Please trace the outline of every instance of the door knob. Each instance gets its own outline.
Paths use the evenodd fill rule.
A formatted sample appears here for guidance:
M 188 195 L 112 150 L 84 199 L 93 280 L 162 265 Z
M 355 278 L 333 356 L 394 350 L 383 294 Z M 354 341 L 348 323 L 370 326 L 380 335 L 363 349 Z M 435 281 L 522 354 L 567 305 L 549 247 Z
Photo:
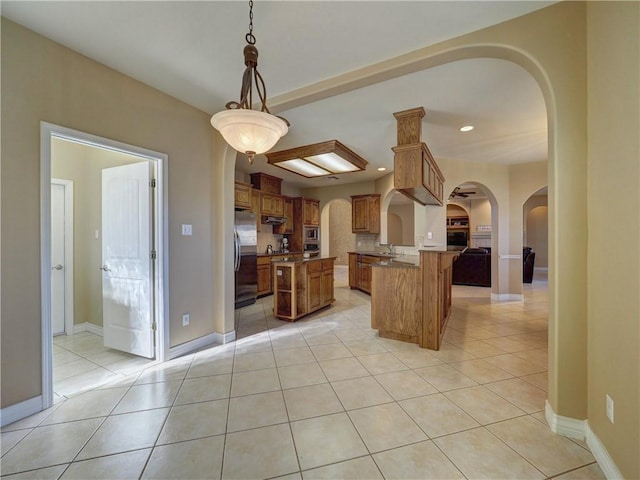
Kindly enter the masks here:
M 102 270 L 106 272 L 110 272 L 111 271 L 108 267 L 107 265 L 102 265 L 104 266 L 100 267 L 100 270 Z
M 50 268 L 53 270 L 62 270 L 63 268 L 64 267 L 60 264 L 57 265 Z

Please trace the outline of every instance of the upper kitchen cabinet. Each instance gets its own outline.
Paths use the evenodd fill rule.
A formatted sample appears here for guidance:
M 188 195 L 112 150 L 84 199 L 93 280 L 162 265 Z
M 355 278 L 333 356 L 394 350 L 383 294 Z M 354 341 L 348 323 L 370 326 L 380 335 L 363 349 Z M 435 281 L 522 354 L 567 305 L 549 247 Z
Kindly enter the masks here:
M 281 217 L 284 216 L 284 200 L 283 196 L 276 194 L 262 192 L 261 190 L 260 195 L 261 200 L 260 204 L 261 210 L 261 215 L 268 215 L 277 216 Z
M 251 206 L 250 210 L 256 214 L 256 218 L 258 219 L 257 224 L 257 231 L 260 232 L 261 230 L 261 223 L 259 220 L 261 217 L 261 207 L 260 209 L 261 196 L 260 191 L 252 188 L 251 195 Z
M 303 224 L 311 226 L 320 226 L 319 211 L 319 201 L 314 199 L 303 198 Z
M 294 217 L 293 198 L 284 196 L 283 198 L 284 210 L 284 216 L 286 219 L 285 223 L 278 225 L 273 225 L 273 234 L 294 234 Z
M 262 192 L 275 194 L 280 195 L 281 193 L 281 187 L 282 179 L 263 173 L 250 173 L 251 183 L 254 187 Z
M 422 121 L 426 111 L 420 107 L 400 112 L 394 113 L 397 120 L 397 137 L 398 145 L 392 148 L 394 155 L 394 188 L 409 198 L 423 205 L 443 205 L 443 188 L 444 178 L 427 146 L 421 139 Z
M 367 195 L 360 195 L 352 196 L 352 229 L 353 233 L 359 233 L 380 234 L 380 194 L 369 194 Z
M 252 194 L 252 186 L 248 184 L 240 182 L 235 182 L 234 201 L 235 209 L 242 210 L 251 210 L 252 208 L 251 198 Z

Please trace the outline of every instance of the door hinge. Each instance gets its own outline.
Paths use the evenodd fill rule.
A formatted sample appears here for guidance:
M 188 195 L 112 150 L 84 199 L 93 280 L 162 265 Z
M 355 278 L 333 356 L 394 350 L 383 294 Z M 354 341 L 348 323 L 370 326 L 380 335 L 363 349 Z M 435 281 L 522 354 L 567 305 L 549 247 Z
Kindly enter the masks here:
M 156 179 L 151 179 L 149 183 L 151 188 L 155 188 L 156 186 Z
M 158 257 L 157 256 L 156 250 L 152 250 L 150 253 L 150 257 L 153 261 L 154 260 Z
M 151 326 L 153 331 L 156 331 L 157 329 L 157 323 L 154 321 Z

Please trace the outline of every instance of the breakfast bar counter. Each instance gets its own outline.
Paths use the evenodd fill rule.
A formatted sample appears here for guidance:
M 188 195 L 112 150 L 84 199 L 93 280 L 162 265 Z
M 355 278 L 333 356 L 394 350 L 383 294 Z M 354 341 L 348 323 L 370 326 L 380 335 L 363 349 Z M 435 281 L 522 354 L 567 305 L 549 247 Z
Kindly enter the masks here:
M 421 250 L 419 257 L 404 258 L 400 256 L 377 263 L 372 264 L 371 299 L 371 327 L 379 331 L 381 337 L 416 343 L 421 347 L 436 350 L 440 348 L 441 339 L 450 313 L 451 302 L 452 268 L 453 261 L 457 258 L 458 252 L 430 250 Z
M 294 321 L 304 316 L 326 307 L 335 301 L 334 294 L 334 264 L 336 257 L 313 257 L 309 258 L 290 257 L 272 262 L 275 273 L 274 279 L 274 316 L 284 320 Z

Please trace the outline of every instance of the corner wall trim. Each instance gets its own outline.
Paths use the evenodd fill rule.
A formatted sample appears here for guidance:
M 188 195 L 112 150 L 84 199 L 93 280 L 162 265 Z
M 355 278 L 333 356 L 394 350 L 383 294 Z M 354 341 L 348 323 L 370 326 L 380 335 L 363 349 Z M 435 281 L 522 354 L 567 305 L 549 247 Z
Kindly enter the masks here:
M 43 397 L 41 395 L 1 409 L 0 410 L 0 427 L 5 427 L 5 426 L 32 415 L 37 413 L 43 410 Z
M 579 420 L 558 415 L 554 412 L 547 400 L 545 403 L 545 417 L 549 425 L 551 430 L 555 433 L 580 440 L 585 440 L 586 420 Z
M 217 333 L 212 334 L 216 337 L 216 343 L 221 344 L 226 344 L 232 342 L 236 340 L 236 331 L 235 330 L 223 334 Z
M 607 479 L 611 480 L 624 478 L 611 457 L 605 447 L 591 428 L 587 420 L 579 420 L 561 416 L 555 413 L 547 400 L 545 403 L 545 417 L 552 431 L 557 434 L 581 440 L 585 440 L 590 450 Z

